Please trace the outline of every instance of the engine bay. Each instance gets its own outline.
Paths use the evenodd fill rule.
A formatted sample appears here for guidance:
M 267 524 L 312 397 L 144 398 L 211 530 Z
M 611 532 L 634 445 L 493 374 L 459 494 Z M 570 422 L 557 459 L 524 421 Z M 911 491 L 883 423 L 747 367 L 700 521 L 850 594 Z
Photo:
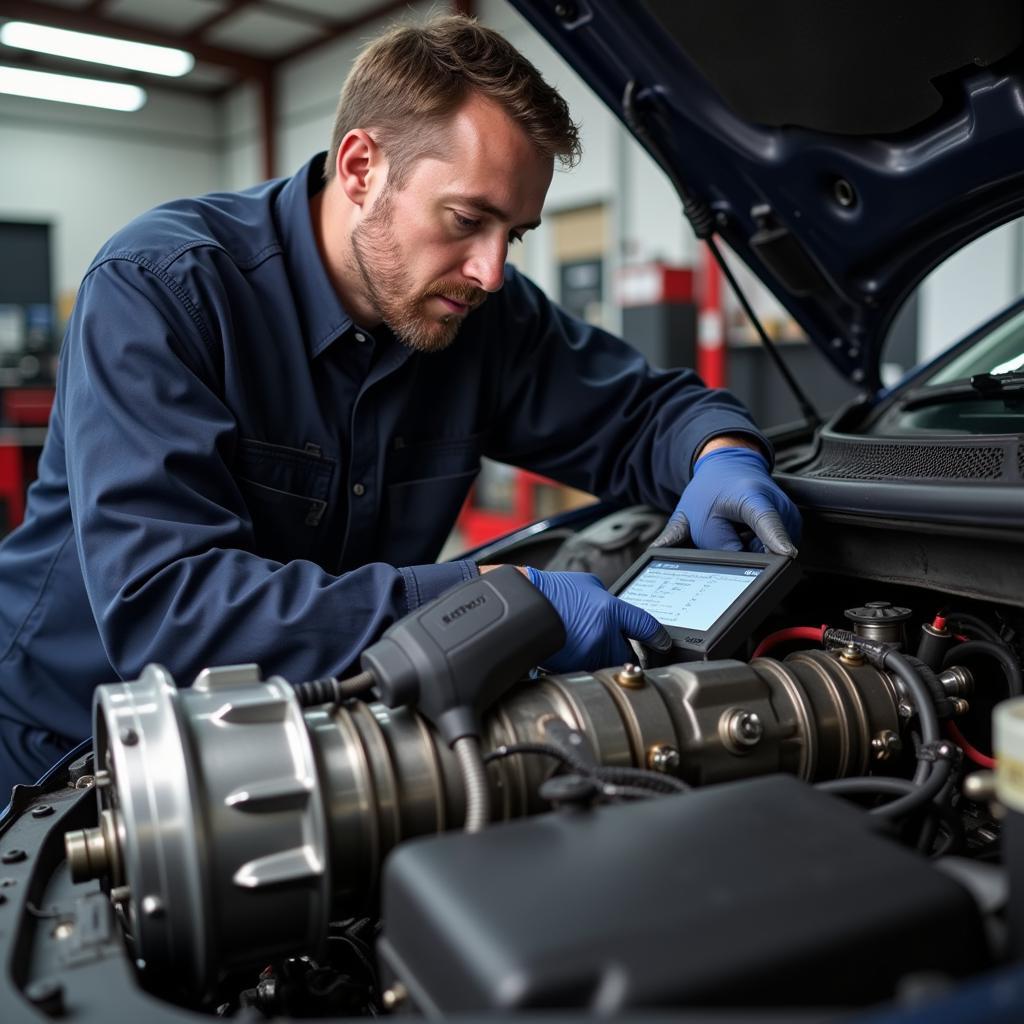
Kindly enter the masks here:
M 1021 607 L 914 586 L 812 571 L 744 620 L 749 630 L 733 656 L 620 665 L 557 676 L 536 668 L 552 628 L 509 568 L 456 589 L 397 625 L 366 653 L 361 677 L 291 682 L 246 665 L 210 669 L 188 682 L 151 665 L 138 680 L 99 688 L 93 749 L 59 765 L 36 787 L 18 787 L 0 830 L 0 921 L 10 969 L 4 1001 L 37 1015 L 124 1013 L 171 1021 L 217 1016 L 251 1019 L 537 1011 L 608 1013 L 734 1008 L 742 1021 L 813 1006 L 818 1019 L 938 998 L 965 978 L 984 977 L 1020 956 L 1010 864 L 1018 814 L 1010 771 L 1021 692 Z M 608 579 L 623 575 L 623 549 L 615 544 L 602 570 Z M 646 537 L 626 520 L 634 557 Z

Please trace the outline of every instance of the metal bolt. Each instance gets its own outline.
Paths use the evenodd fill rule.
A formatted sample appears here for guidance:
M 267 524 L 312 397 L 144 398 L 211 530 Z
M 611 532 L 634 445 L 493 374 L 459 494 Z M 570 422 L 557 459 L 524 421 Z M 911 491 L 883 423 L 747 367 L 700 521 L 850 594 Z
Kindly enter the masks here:
M 996 792 L 996 779 L 994 771 L 977 771 L 967 776 L 964 780 L 962 786 L 963 795 L 970 800 L 977 802 L 986 802 L 994 799 Z
M 395 1009 L 405 1002 L 408 997 L 408 991 L 401 982 L 397 982 L 382 993 L 381 1000 L 385 1009 L 390 1011 Z
M 749 748 L 755 746 L 762 738 L 764 734 L 764 725 L 756 713 L 742 709 L 727 713 L 726 729 L 727 741 L 731 741 L 731 745 L 735 748 Z
M 937 678 L 949 696 L 968 696 L 973 692 L 974 684 L 973 676 L 969 671 L 961 666 L 952 666 L 938 674 Z
M 27 854 L 25 850 L 17 848 L 11 848 L 4 852 L 0 858 L 0 862 L 7 864 L 19 863 L 27 859 Z
M 911 704 L 904 700 L 900 700 L 897 706 L 898 715 L 902 718 L 909 718 L 913 716 L 914 710 Z
M 148 917 L 152 919 L 159 919 L 164 917 L 165 913 L 165 907 L 163 901 L 157 895 L 146 895 L 141 902 L 141 908 L 143 913 Z
M 842 663 L 851 667 L 858 667 L 864 665 L 866 661 L 864 654 L 852 643 L 845 646 L 840 653 L 839 658 Z
M 31 814 L 32 818 L 42 818 L 54 814 L 54 809 L 51 805 L 41 804 L 32 809 Z
M 626 663 L 615 675 L 615 681 L 621 686 L 625 688 L 635 689 L 642 688 L 645 684 L 645 678 L 643 669 L 634 664 Z
M 83 775 L 78 778 L 75 783 L 75 789 L 86 789 L 92 787 L 95 782 L 95 777 L 92 775 Z
M 951 698 L 950 702 L 952 707 L 953 713 L 958 716 L 966 714 L 970 709 L 969 702 L 962 698 Z
M 122 744 L 126 746 L 132 746 L 138 743 L 138 734 L 134 728 L 124 726 L 119 731 L 119 738 Z
M 679 767 L 681 760 L 679 750 L 669 744 L 657 744 L 648 751 L 647 761 L 649 769 L 659 772 L 666 773 L 674 771 Z
M 117 906 L 124 904 L 130 901 L 131 895 L 130 887 L 126 885 L 112 887 L 109 894 L 111 903 Z
M 877 760 L 883 761 L 888 759 L 901 751 L 902 743 L 897 733 L 891 730 L 881 730 L 871 741 L 871 747 Z
M 59 941 L 67 940 L 74 934 L 74 928 L 72 923 L 67 921 L 63 921 L 56 926 L 53 932 L 53 937 Z

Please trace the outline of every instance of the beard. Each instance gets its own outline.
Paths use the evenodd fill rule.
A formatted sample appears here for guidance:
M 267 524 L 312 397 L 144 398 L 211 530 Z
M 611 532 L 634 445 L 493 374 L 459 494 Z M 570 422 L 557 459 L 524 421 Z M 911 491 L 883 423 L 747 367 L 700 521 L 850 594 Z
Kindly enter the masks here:
M 403 344 L 418 352 L 438 352 L 447 348 L 454 340 L 465 314 L 437 314 L 428 312 L 427 302 L 438 295 L 474 308 L 484 301 L 487 293 L 468 284 L 440 279 L 417 291 L 403 259 L 403 252 L 394 231 L 392 193 L 385 188 L 364 221 L 353 230 L 351 237 L 353 257 L 368 297 L 381 318 Z

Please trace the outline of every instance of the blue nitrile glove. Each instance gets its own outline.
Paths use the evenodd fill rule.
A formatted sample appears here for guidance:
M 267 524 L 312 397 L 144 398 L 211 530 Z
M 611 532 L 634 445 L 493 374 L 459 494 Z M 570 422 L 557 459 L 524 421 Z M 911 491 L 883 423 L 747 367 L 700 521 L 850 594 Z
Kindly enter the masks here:
M 596 575 L 580 572 L 542 571 L 526 566 L 528 577 L 554 607 L 562 619 L 568 637 L 565 646 L 545 662 L 545 668 L 557 672 L 598 669 L 637 660 L 624 638 L 631 638 L 662 651 L 671 647 L 671 640 L 664 627 L 650 614 L 611 595 Z
M 790 499 L 770 477 L 767 459 L 758 452 L 742 447 L 718 448 L 697 460 L 692 477 L 664 530 L 651 546 L 678 547 L 690 540 L 699 548 L 717 550 L 744 550 L 735 524 L 743 524 L 755 533 L 749 550 L 796 556 L 794 541 L 799 539 L 801 524 L 800 514 Z

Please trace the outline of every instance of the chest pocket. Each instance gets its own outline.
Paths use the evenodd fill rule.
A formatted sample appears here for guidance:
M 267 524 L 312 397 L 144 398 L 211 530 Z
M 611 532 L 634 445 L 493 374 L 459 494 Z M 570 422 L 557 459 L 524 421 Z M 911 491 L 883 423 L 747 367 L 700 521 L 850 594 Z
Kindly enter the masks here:
M 236 477 L 253 522 L 256 552 L 262 556 L 283 562 L 295 559 L 307 559 L 319 562 L 326 561 L 325 536 L 335 460 L 324 457 L 315 450 L 300 449 L 243 438 L 238 447 Z
M 431 562 L 437 557 L 479 470 L 483 434 L 464 438 L 409 442 L 397 438 L 393 441 L 387 464 L 383 525 L 387 557 L 393 564 L 404 565 Z

